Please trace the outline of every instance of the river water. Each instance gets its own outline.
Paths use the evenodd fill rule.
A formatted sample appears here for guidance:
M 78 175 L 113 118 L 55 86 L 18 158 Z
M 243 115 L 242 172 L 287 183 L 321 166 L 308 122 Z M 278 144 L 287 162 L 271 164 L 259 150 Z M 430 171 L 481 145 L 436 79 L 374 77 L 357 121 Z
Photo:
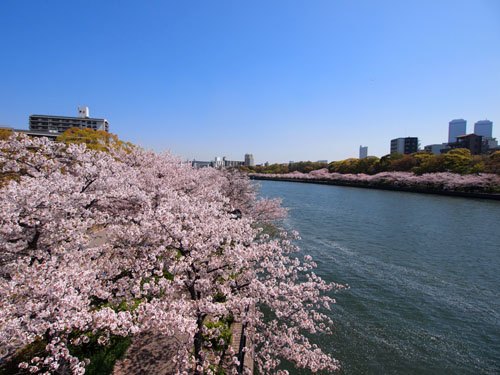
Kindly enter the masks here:
M 331 313 L 337 329 L 335 335 L 316 338 L 318 343 L 342 363 L 343 368 L 338 374 L 352 375 L 369 374 L 500 374 L 500 202 L 475 199 L 287 182 L 261 181 L 260 195 L 267 197 L 281 197 L 284 205 L 292 210 L 284 226 L 299 230 L 301 252 L 311 254 L 318 265 L 316 273 L 326 280 L 350 285 L 350 289 L 336 294 L 337 303 Z M 294 375 L 307 373 L 292 368 L 290 372 Z

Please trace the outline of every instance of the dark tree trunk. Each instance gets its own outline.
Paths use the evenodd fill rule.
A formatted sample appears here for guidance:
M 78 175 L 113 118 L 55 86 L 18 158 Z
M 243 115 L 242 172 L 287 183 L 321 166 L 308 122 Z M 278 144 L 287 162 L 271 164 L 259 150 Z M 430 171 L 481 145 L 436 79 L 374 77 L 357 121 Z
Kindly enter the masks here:
M 204 317 L 200 315 L 199 315 L 197 319 L 197 327 L 198 329 L 195 335 L 194 340 L 194 348 L 196 363 L 195 373 L 196 375 L 200 375 L 203 373 L 197 370 L 198 365 L 202 365 L 202 357 L 201 352 L 202 348 L 203 334 L 202 327 L 203 329 L 203 323 Z

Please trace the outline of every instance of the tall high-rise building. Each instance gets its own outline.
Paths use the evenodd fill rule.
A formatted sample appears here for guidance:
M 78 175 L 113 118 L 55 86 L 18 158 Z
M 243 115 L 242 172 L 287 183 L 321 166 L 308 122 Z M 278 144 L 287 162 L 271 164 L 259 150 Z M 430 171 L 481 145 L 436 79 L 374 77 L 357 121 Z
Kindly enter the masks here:
M 366 146 L 361 146 L 360 144 L 359 153 L 359 159 L 366 158 L 368 154 L 368 147 Z
M 404 138 L 400 138 L 392 139 L 391 142 L 390 153 L 397 153 L 410 154 L 418 151 L 418 138 L 416 137 L 408 137 Z
M 244 165 L 248 167 L 250 166 L 254 166 L 254 159 L 253 154 L 245 154 L 245 158 Z
M 474 126 L 474 134 L 479 135 L 486 138 L 492 138 L 492 130 L 493 122 L 488 120 L 480 120 L 482 121 L 477 121 Z
M 457 141 L 457 137 L 466 134 L 466 120 L 462 119 L 455 119 L 449 122 L 449 130 L 448 143 L 454 143 Z
M 71 128 L 89 128 L 95 130 L 103 130 L 107 132 L 109 131 L 109 124 L 106 119 L 90 118 L 89 115 L 89 111 L 88 107 L 78 107 L 78 117 L 55 116 L 47 115 L 30 115 L 29 120 L 29 125 L 30 131 L 38 131 L 57 135 L 62 133 Z

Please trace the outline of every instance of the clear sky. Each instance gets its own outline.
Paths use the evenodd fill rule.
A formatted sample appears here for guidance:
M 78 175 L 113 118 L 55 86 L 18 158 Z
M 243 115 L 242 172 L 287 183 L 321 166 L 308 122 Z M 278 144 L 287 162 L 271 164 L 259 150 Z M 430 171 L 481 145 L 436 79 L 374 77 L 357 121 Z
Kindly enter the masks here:
M 159 151 L 168 150 L 187 159 L 209 160 L 218 155 L 242 161 L 244 153 L 253 153 L 256 163 L 327 159 L 331 161 L 358 156 L 359 145 L 369 146 L 369 155 L 381 156 L 388 153 L 391 137 L 418 136 L 422 145 L 446 142 L 448 122 L 456 117 L 468 120 L 468 132 L 472 132 L 474 122 L 486 118 L 493 121 L 493 136 L 500 137 L 500 0 L 438 1 L 305 1 L 233 1 L 152 1 L 95 1 L 1 0 L 0 5 L 0 125 L 27 129 L 29 114 L 77 116 L 77 106 L 90 106 L 90 116 L 109 119 L 111 131 L 123 139 Z

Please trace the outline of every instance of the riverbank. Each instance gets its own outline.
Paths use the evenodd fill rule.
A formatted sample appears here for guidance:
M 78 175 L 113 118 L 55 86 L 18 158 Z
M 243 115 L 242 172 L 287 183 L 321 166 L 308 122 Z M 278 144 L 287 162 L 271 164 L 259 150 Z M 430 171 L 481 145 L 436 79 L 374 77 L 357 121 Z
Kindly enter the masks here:
M 476 198 L 496 200 L 500 200 L 500 193 L 492 193 L 468 191 L 447 190 L 428 187 L 403 186 L 394 183 L 386 182 L 382 184 L 373 184 L 365 182 L 346 181 L 321 178 L 302 178 L 298 177 L 294 178 L 290 177 L 277 177 L 276 175 L 270 176 L 250 174 L 250 178 L 253 180 L 265 180 L 306 183 L 330 185 L 359 188 L 363 188 L 383 190 L 417 193 L 442 195 L 449 196 L 472 198 Z

